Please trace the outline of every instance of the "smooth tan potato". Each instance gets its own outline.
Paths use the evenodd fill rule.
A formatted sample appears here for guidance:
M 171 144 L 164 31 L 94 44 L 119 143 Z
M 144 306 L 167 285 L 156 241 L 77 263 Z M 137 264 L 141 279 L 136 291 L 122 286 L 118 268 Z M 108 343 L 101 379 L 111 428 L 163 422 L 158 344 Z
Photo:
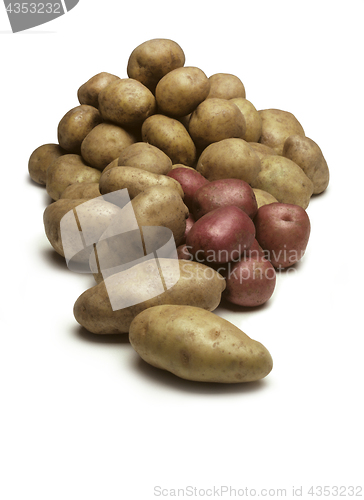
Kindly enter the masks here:
M 291 135 L 297 134 L 303 136 L 305 135 L 303 127 L 294 115 L 289 112 L 277 109 L 267 109 L 263 110 L 258 110 L 262 120 L 262 132 L 259 143 L 260 142 L 274 149 L 278 155 L 282 155 L 284 142 Z
M 128 131 L 114 124 L 108 123 L 101 123 L 92 129 L 90 133 L 84 139 L 81 146 L 81 155 L 89 165 L 102 171 L 105 167 L 115 159 L 120 156 L 121 152 L 127 147 L 136 142 L 136 139 L 134 135 Z
M 306 209 L 313 193 L 313 183 L 305 174 L 301 168 L 294 162 L 284 157 L 277 155 L 268 155 L 261 160 L 261 170 L 251 186 L 266 191 L 276 198 L 280 202 L 294 204 Z
M 167 39 L 157 38 L 146 41 L 135 48 L 130 55 L 127 66 L 127 73 L 129 77 L 139 81 L 154 93 L 157 84 L 161 78 L 169 72 L 177 68 L 184 66 L 185 60 L 185 55 L 182 49 L 175 41 Z
M 262 206 L 268 204 L 273 203 L 278 201 L 275 197 L 266 191 L 265 191 L 261 189 L 253 188 L 253 192 L 254 192 L 258 207 L 258 209 Z
M 45 187 L 47 176 L 47 171 L 50 165 L 61 156 L 67 154 L 67 152 L 57 144 L 49 143 L 40 146 L 34 150 L 30 156 L 28 163 L 28 169 L 29 175 L 33 181 Z
M 203 71 L 196 67 L 181 67 L 170 72 L 161 79 L 157 85 L 155 94 L 159 112 L 175 118 L 179 117 L 183 117 L 191 113 L 208 95 L 210 88 L 210 84 L 209 80 Z
M 171 230 L 175 239 L 176 247 L 183 240 L 186 227 L 186 220 L 189 215 L 189 211 L 187 207 L 183 202 L 182 197 L 176 189 L 164 186 L 151 186 L 140 193 L 132 200 L 132 204 L 139 227 L 146 226 L 160 226 L 168 228 Z
M 249 184 L 252 185 L 259 173 L 261 168 L 259 158 L 255 152 L 245 140 L 236 138 L 229 138 L 210 145 L 204 150 L 199 158 L 196 169 L 199 172 L 210 181 L 220 179 L 235 178 L 243 180 Z
M 252 339 L 237 327 L 225 319 L 211 312 L 198 307 L 179 305 L 160 305 L 145 310 L 135 317 L 130 326 L 129 339 L 132 346 L 142 359 L 151 365 L 170 372 L 183 379 L 202 382 L 229 383 L 238 383 L 255 381 L 263 378 L 271 372 L 273 365 L 272 357 L 267 349 L 259 342 Z
M 227 138 L 243 138 L 246 131 L 246 124 L 244 116 L 236 105 L 232 102 L 226 99 L 216 98 L 211 98 L 203 101 L 192 113 L 189 123 L 189 133 L 197 147 L 202 149 L 213 143 L 220 141 Z
M 196 147 L 191 137 L 183 125 L 176 119 L 159 114 L 156 114 L 146 119 L 142 126 L 142 137 L 143 141 L 153 145 L 163 151 L 171 160 L 173 164 L 181 163 L 188 166 L 193 166 L 196 160 Z
M 258 142 L 260 138 L 262 131 L 262 121 L 258 111 L 255 107 L 250 101 L 243 97 L 239 97 L 229 100 L 232 102 L 239 108 L 243 115 L 245 119 L 246 125 L 246 130 L 243 139 L 248 142 Z
M 166 174 L 172 169 L 172 161 L 162 150 L 152 145 L 145 142 L 137 142 L 128 147 L 123 150 L 118 159 L 118 166 L 128 166 L 138 168 L 157 174 Z
M 122 127 L 134 127 L 140 125 L 147 118 L 156 112 L 156 101 L 154 96 L 150 90 L 137 80 L 129 78 L 125 78 L 114 81 L 99 93 L 99 108 L 102 118 L 106 121 L 114 123 Z
M 249 146 L 254 149 L 254 150 L 261 160 L 264 156 L 269 155 L 277 155 L 277 154 L 274 149 L 266 145 L 259 143 L 253 142 L 249 142 Z
M 88 182 L 98 182 L 101 175 L 100 171 L 92 167 L 88 166 L 80 155 L 72 154 L 67 154 L 60 157 L 52 163 L 48 169 L 47 174 L 46 191 L 53 200 L 58 200 L 65 189 L 70 185 L 77 182 L 79 183 Z
M 158 259 L 164 282 L 172 286 L 163 288 L 159 268 L 154 259 L 138 264 L 121 273 L 114 274 L 101 281 L 96 285 L 82 293 L 75 303 L 74 308 L 74 314 L 76 321 L 89 331 L 98 334 L 108 334 L 127 333 L 133 319 L 142 311 L 155 305 L 168 304 L 195 305 L 209 311 L 215 310 L 221 302 L 221 294 L 225 287 L 225 281 L 222 276 L 211 268 L 200 263 L 171 259 Z
M 97 109 L 99 105 L 98 100 L 99 93 L 106 87 L 110 84 L 119 79 L 119 77 L 115 75 L 111 74 L 107 72 L 102 72 L 92 76 L 89 80 L 79 87 L 77 94 L 80 104 L 84 104 L 96 107 Z
M 292 135 L 287 138 L 284 144 L 282 155 L 291 160 L 301 167 L 304 172 L 312 181 L 314 189 L 312 194 L 318 194 L 323 192 L 327 187 L 329 183 L 329 169 L 327 163 L 319 146 L 310 138 L 298 135 Z
M 73 108 L 67 112 L 59 122 L 57 132 L 59 145 L 69 153 L 80 154 L 81 150 L 81 143 L 87 135 L 92 129 L 103 121 L 98 109 L 92 106 L 86 105 L 80 105 Z
M 172 178 L 162 174 L 155 174 L 139 168 L 124 166 L 119 166 L 110 169 L 102 174 L 99 182 L 100 190 L 103 195 L 121 189 L 127 189 L 131 199 L 135 198 L 139 193 L 152 186 L 165 186 L 176 190 L 183 199 L 184 193 L 181 184 Z
M 88 199 L 95 198 L 101 196 L 99 188 L 99 182 L 83 182 L 81 183 L 77 182 L 68 186 L 61 194 L 60 199 Z
M 240 78 L 235 75 L 227 73 L 217 73 L 209 77 L 210 83 L 210 90 L 207 99 L 214 98 L 230 99 L 240 97 L 246 98 L 245 88 Z

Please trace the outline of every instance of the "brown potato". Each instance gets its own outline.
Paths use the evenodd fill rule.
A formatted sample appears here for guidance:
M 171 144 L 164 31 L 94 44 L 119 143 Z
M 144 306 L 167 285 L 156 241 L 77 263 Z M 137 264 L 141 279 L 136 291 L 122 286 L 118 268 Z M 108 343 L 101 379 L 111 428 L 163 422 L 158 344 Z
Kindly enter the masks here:
M 122 127 L 135 127 L 141 125 L 144 120 L 156 112 L 156 101 L 154 96 L 150 90 L 137 80 L 129 78 L 124 78 L 115 81 L 103 89 L 99 94 L 99 108 L 102 118 L 106 121 L 114 123 Z
M 68 111 L 59 122 L 57 131 L 58 137 L 58 141 L 61 147 L 70 153 L 79 154 L 81 153 L 81 143 L 87 135 L 92 129 L 103 121 L 98 109 L 92 106 L 86 105 L 80 105 Z
M 204 150 L 199 158 L 196 169 L 199 172 L 210 181 L 218 179 L 236 178 L 241 179 L 251 185 L 257 177 L 261 167 L 259 158 L 255 152 L 245 140 L 236 138 L 229 138 L 210 145 Z
M 179 182 L 163 174 L 155 174 L 139 168 L 124 166 L 118 166 L 103 172 L 99 182 L 100 190 L 103 195 L 121 189 L 127 189 L 131 199 L 135 198 L 139 193 L 152 186 L 164 186 L 176 189 L 182 198 L 184 195 L 182 187 Z
M 284 157 L 277 155 L 267 155 L 261 161 L 261 170 L 251 186 L 266 191 L 276 198 L 279 202 L 298 205 L 306 210 L 313 192 L 313 183 L 305 174 L 301 168 L 294 162 Z
M 262 206 L 268 204 L 273 203 L 278 201 L 275 197 L 266 191 L 257 188 L 253 188 L 253 192 L 254 192 L 257 203 L 258 209 Z
M 283 146 L 286 139 L 291 135 L 298 134 L 304 136 L 305 134 L 302 126 L 295 116 L 289 112 L 277 109 L 266 109 L 264 110 L 258 110 L 262 120 L 262 134 L 259 142 L 273 148 L 278 155 L 281 155 L 283 151 Z
M 83 182 L 81 183 L 77 182 L 68 186 L 61 194 L 60 199 L 89 199 L 94 198 L 102 196 L 99 189 L 99 182 Z
M 53 200 L 58 200 L 65 189 L 70 185 L 76 182 L 80 183 L 87 182 L 98 182 L 101 175 L 100 171 L 92 167 L 88 166 L 80 155 L 72 154 L 67 154 L 60 157 L 52 163 L 48 169 L 47 174 L 46 191 Z
M 287 138 L 284 144 L 282 155 L 291 160 L 301 167 L 304 172 L 312 181 L 314 189 L 312 194 L 318 194 L 323 192 L 327 187 L 329 183 L 329 169 L 326 161 L 319 146 L 310 138 L 298 135 L 292 135 Z
M 84 139 L 81 146 L 81 155 L 89 165 L 102 171 L 108 164 L 118 157 L 125 148 L 136 142 L 135 136 L 128 131 L 114 124 L 108 123 L 101 123 L 92 129 L 90 133 Z
M 246 131 L 246 124 L 244 116 L 236 105 L 232 102 L 226 99 L 216 98 L 211 98 L 203 101 L 192 113 L 189 123 L 189 133 L 198 148 L 203 149 L 209 145 L 227 138 L 243 138 Z
M 271 372 L 273 365 L 272 357 L 264 345 L 252 339 L 237 327 L 222 317 L 198 307 L 166 304 L 150 308 L 141 312 L 132 322 L 130 326 L 129 339 L 132 346 L 142 359 L 151 365 L 170 372 L 183 379 L 194 381 L 214 383 L 244 383 L 262 379 Z
M 40 146 L 34 150 L 30 156 L 28 164 L 28 169 L 29 175 L 33 181 L 45 187 L 47 176 L 47 171 L 50 165 L 57 159 L 61 156 L 67 154 L 67 152 L 57 144 L 49 143 Z
M 189 114 L 207 97 L 210 88 L 210 84 L 209 80 L 203 71 L 196 67 L 181 67 L 170 72 L 161 79 L 157 85 L 155 94 L 159 112 L 175 118 L 180 117 L 184 117 Z
M 209 77 L 210 83 L 210 90 L 207 99 L 214 98 L 230 99 L 240 97 L 246 98 L 245 88 L 241 80 L 235 75 L 227 73 L 217 73 Z
M 98 334 L 110 334 L 127 333 L 133 319 L 142 311 L 153 306 L 161 304 L 172 304 L 195 305 L 209 311 L 216 309 L 221 301 L 221 294 L 225 287 L 225 282 L 221 275 L 209 267 L 199 263 L 172 259 L 158 259 L 159 267 L 153 259 L 145 261 L 130 268 L 126 271 L 111 275 L 80 295 L 74 306 L 74 314 L 76 321 L 89 331 Z M 160 271 L 163 276 L 164 282 L 172 284 L 169 288 L 162 286 Z
M 173 164 L 180 163 L 189 166 L 194 166 L 196 159 L 196 147 L 191 137 L 183 125 L 178 120 L 160 114 L 156 114 L 146 119 L 142 126 L 142 137 L 143 141 L 153 145 L 163 151 L 171 160 Z
M 277 155 L 277 154 L 274 149 L 264 144 L 253 142 L 249 142 L 249 146 L 254 149 L 254 150 L 261 160 L 265 155 Z
M 239 108 L 243 115 L 245 119 L 246 125 L 246 130 L 243 139 L 248 142 L 258 142 L 260 138 L 262 131 L 262 121 L 258 111 L 255 107 L 250 101 L 243 97 L 239 97 L 229 100 L 232 102 Z
M 146 41 L 135 48 L 130 55 L 127 66 L 127 73 L 129 77 L 139 81 L 154 93 L 157 84 L 161 78 L 169 72 L 177 68 L 184 66 L 185 60 L 185 55 L 181 47 L 173 40 L 157 38 Z
M 119 79 L 119 77 L 115 75 L 106 72 L 102 72 L 92 76 L 89 80 L 79 87 L 77 94 L 80 104 L 84 104 L 92 106 L 99 108 L 98 97 L 100 92 L 107 86 L 115 81 Z
M 120 155 L 117 162 L 118 166 L 128 166 L 138 168 L 157 174 L 166 174 L 172 169 L 172 161 L 162 150 L 152 145 L 145 142 L 137 142 L 124 149 Z

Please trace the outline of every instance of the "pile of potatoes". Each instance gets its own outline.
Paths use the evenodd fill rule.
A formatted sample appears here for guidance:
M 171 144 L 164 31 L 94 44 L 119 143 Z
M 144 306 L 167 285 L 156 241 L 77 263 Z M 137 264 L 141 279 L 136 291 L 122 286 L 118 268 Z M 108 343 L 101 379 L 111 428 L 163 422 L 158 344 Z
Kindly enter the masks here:
M 306 211 L 312 196 L 323 192 L 329 184 L 329 169 L 319 146 L 305 135 L 302 125 L 292 113 L 277 109 L 258 110 L 246 97 L 244 84 L 237 75 L 222 73 L 207 76 L 201 68 L 185 66 L 185 53 L 176 42 L 166 39 L 151 39 L 139 45 L 130 54 L 124 78 L 105 72 L 96 74 L 78 88 L 78 105 L 66 112 L 57 125 L 58 143 L 41 145 L 30 155 L 28 169 L 32 181 L 44 186 L 52 201 L 44 211 L 45 233 L 54 250 L 65 258 L 70 269 L 93 273 L 96 283 L 75 301 L 74 316 L 78 323 L 94 334 L 128 334 L 131 346 L 147 363 L 188 380 L 225 383 L 247 382 L 262 379 L 272 371 L 272 357 L 264 346 L 213 312 L 223 300 L 245 308 L 255 308 L 267 302 L 274 292 L 277 271 L 294 266 L 303 256 L 310 236 L 310 221 Z M 128 237 L 122 239 L 115 228 L 127 222 L 131 213 L 138 224 L 130 224 Z M 127 190 L 127 204 L 120 204 L 118 194 Z M 68 263 L 66 247 L 72 249 L 74 258 Z M 173 248 L 168 247 L 168 233 L 173 235 Z M 144 258 L 147 248 L 152 249 L 153 258 Z M 155 229 L 151 237 L 146 229 L 151 227 Z M 141 233 L 144 247 L 137 243 Z M 80 234 L 85 247 L 80 248 Z

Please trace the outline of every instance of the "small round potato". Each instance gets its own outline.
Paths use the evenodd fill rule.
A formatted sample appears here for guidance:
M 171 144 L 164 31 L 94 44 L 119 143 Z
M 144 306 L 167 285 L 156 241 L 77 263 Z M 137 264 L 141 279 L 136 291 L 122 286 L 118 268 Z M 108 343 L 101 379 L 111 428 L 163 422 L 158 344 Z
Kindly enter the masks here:
M 122 127 L 136 127 L 141 125 L 144 120 L 156 112 L 156 101 L 154 96 L 149 89 L 137 80 L 129 78 L 124 78 L 115 81 L 103 89 L 99 94 L 99 108 L 102 118 L 106 121 L 114 123 Z
M 239 383 L 255 381 L 263 378 L 271 372 L 273 365 L 272 357 L 267 349 L 260 343 L 252 339 L 237 327 L 225 319 L 213 313 L 197 307 L 191 306 L 159 305 L 145 310 L 135 317 L 130 326 L 129 337 L 131 345 L 144 361 L 157 368 L 168 371 L 183 379 L 202 382 L 229 383 Z
M 171 160 L 173 165 L 179 163 L 189 166 L 194 166 L 196 159 L 196 147 L 191 137 L 183 125 L 177 120 L 161 114 L 156 114 L 146 119 L 142 126 L 142 137 L 143 141 L 153 145 L 163 151 Z
M 312 180 L 314 188 L 313 194 L 318 194 L 323 192 L 327 187 L 329 183 L 329 169 L 326 161 L 319 146 L 311 139 L 307 137 L 299 135 L 292 135 L 287 138 L 284 144 L 283 151 L 283 156 L 293 161 L 300 166 L 306 175 Z
M 241 80 L 235 75 L 227 73 L 217 73 L 209 77 L 210 83 L 210 90 L 207 99 L 214 98 L 231 99 L 241 97 L 245 98 L 246 96 L 245 88 Z
M 229 138 L 243 138 L 246 131 L 246 124 L 244 116 L 236 105 L 232 102 L 226 99 L 218 98 L 211 98 L 203 101 L 192 113 L 189 123 L 189 133 L 197 147 L 201 149 L 205 148 L 210 144 Z
M 102 72 L 97 74 L 92 77 L 79 88 L 77 94 L 80 104 L 84 104 L 92 106 L 99 108 L 98 97 L 100 92 L 106 87 L 110 84 L 119 79 L 119 77 L 115 75 L 106 72 Z
M 60 199 L 89 199 L 94 198 L 102 196 L 99 189 L 99 182 L 83 182 L 81 183 L 77 182 L 68 186 L 61 194 Z
M 67 154 L 60 157 L 51 164 L 47 172 L 47 176 L 46 191 L 53 200 L 58 200 L 65 189 L 73 183 L 94 182 L 98 182 L 101 175 L 101 173 L 98 169 L 88 166 L 80 155 L 72 154 Z
M 180 117 L 184 117 L 189 114 L 207 97 L 210 88 L 210 84 L 209 80 L 203 71 L 196 67 L 180 67 L 168 73 L 160 80 L 156 88 L 155 94 L 159 112 L 175 118 Z
M 162 150 L 151 144 L 144 142 L 136 142 L 123 150 L 118 159 L 117 166 L 128 166 L 142 169 L 155 174 L 166 174 L 172 169 L 172 161 Z
M 243 115 L 245 119 L 246 125 L 246 130 L 243 139 L 248 142 L 258 142 L 260 138 L 262 130 L 262 121 L 258 111 L 250 101 L 243 97 L 240 97 L 229 100 L 232 102 L 239 108 Z
M 58 145 L 60 144 L 49 143 L 40 146 L 33 151 L 29 159 L 28 165 L 28 169 L 29 175 L 33 181 L 45 187 L 47 178 L 47 171 L 50 165 L 61 156 L 68 153 Z
M 182 198 L 184 195 L 183 190 L 179 182 L 166 175 L 149 172 L 140 168 L 125 166 L 118 166 L 103 172 L 99 182 L 100 190 L 103 195 L 115 191 L 122 189 L 127 189 L 130 199 L 135 198 L 139 193 L 152 186 L 165 186 L 172 189 L 176 189 Z
M 199 172 L 210 181 L 218 179 L 236 178 L 241 179 L 251 185 L 255 180 L 261 169 L 260 160 L 255 151 L 251 148 L 247 142 L 242 139 L 236 138 L 229 138 L 210 145 L 204 150 L 199 158 L 196 169 Z
M 68 111 L 59 122 L 57 131 L 59 144 L 62 148 L 71 153 L 80 154 L 81 150 L 81 143 L 87 135 L 92 129 L 103 121 L 98 109 L 92 106 L 86 105 L 80 105 Z
M 295 116 L 289 112 L 277 109 L 266 109 L 259 111 L 262 121 L 262 133 L 259 142 L 268 146 L 274 149 L 278 155 L 282 155 L 285 140 L 291 135 L 298 134 L 304 136 L 305 134 L 302 126 Z
M 120 156 L 121 152 L 127 147 L 136 142 L 135 136 L 128 131 L 114 124 L 108 123 L 101 123 L 92 129 L 90 133 L 84 139 L 81 146 L 81 155 L 89 165 L 102 171 L 105 167 L 115 159 Z
M 181 47 L 173 40 L 157 38 L 146 41 L 135 48 L 130 55 L 127 66 L 127 73 L 129 77 L 139 81 L 154 93 L 156 87 L 159 80 L 169 72 L 177 68 L 184 66 L 185 60 L 185 55 Z
M 262 206 L 268 204 L 278 202 L 278 200 L 272 195 L 266 191 L 257 188 L 253 188 L 253 192 L 254 192 L 257 203 L 258 209 Z

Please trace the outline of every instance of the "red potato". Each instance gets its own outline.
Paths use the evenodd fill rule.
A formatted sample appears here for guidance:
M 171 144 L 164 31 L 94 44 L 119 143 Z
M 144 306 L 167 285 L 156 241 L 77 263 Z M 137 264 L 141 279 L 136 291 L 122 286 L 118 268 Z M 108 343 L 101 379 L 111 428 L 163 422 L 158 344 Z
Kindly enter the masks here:
M 244 251 L 249 249 L 253 243 L 255 238 L 255 227 L 253 222 L 249 216 L 239 208 L 235 206 L 228 206 L 215 209 L 203 216 L 194 223 L 187 236 L 186 241 L 187 248 L 197 262 L 214 263 L 225 263 L 235 259 L 236 261 Z
M 177 167 L 169 171 L 167 175 L 173 178 L 178 181 L 181 185 L 184 192 L 184 202 L 187 207 L 191 210 L 192 209 L 193 197 L 196 191 L 201 187 L 209 182 L 205 177 L 195 170 L 191 168 Z
M 307 246 L 310 234 L 310 220 L 305 210 L 298 205 L 282 203 L 272 203 L 260 207 L 254 220 L 256 231 L 256 239 L 265 252 L 266 256 L 275 268 L 286 268 L 291 266 L 300 261 L 304 254 Z
M 229 263 L 227 270 L 224 274 L 226 281 L 226 287 L 223 296 L 228 302 L 245 307 L 255 307 L 263 304 L 269 300 L 274 291 L 276 283 L 276 272 L 272 264 L 264 258 L 246 257 L 235 263 Z
M 207 213 L 213 210 L 224 206 L 235 205 L 245 212 L 253 219 L 257 212 L 258 207 L 255 195 L 251 186 L 243 180 L 234 178 L 229 178 L 225 179 L 219 179 L 206 183 L 195 192 L 193 197 L 192 210 L 194 216 L 196 220 Z

